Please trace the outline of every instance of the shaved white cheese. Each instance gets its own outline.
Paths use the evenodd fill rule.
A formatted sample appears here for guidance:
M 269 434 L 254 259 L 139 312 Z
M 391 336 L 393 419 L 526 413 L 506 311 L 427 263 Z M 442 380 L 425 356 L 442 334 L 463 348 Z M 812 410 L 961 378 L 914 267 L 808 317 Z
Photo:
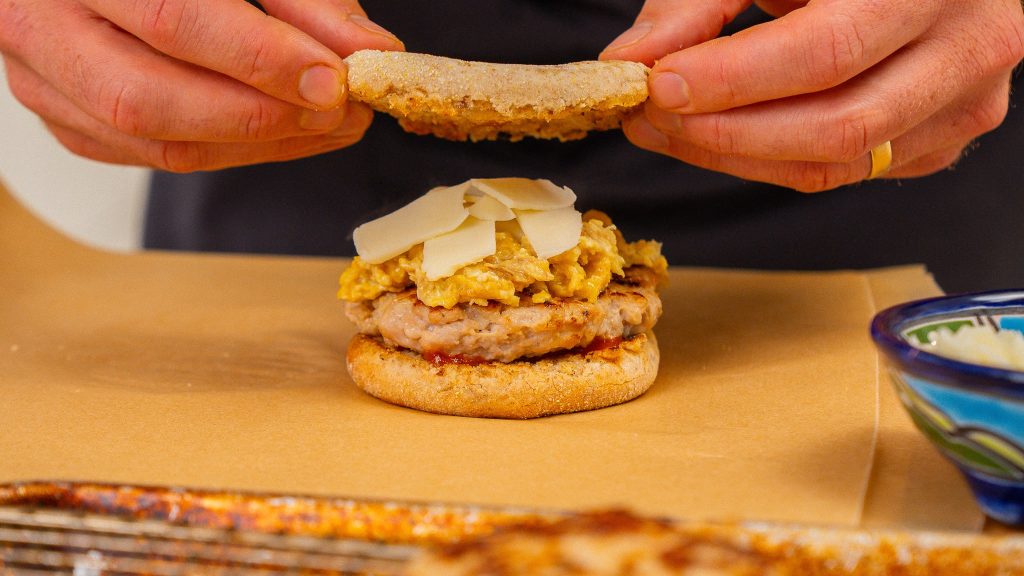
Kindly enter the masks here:
M 576 196 L 572 190 L 567 187 L 560 187 L 545 179 L 534 180 L 523 178 L 497 178 L 495 179 L 475 179 L 471 180 L 472 187 L 498 200 L 510 208 L 525 210 L 550 210 L 572 206 L 576 200 Z
M 524 235 L 520 226 L 517 220 L 513 219 L 508 221 L 496 221 L 496 233 L 505 233 L 510 235 L 518 242 L 522 243 Z
M 473 180 L 468 180 L 456 186 L 464 186 L 465 190 L 466 200 L 471 202 L 476 200 L 478 198 L 486 195 L 478 189 L 473 185 Z
M 435 237 L 424 242 L 422 268 L 428 280 L 433 281 L 450 276 L 464 266 L 480 261 L 496 252 L 495 226 L 494 220 L 482 220 L 470 216 L 455 230 Z
M 399 255 L 417 244 L 434 237 L 456 229 L 468 216 L 468 211 L 464 206 L 465 187 L 456 186 L 445 188 L 434 188 L 426 194 L 394 212 L 366 223 L 356 228 L 353 234 L 356 251 L 363 260 L 371 264 L 377 264 Z
M 576 197 L 572 190 L 558 186 L 547 180 L 534 180 L 523 178 L 497 178 L 493 179 L 473 179 L 451 187 L 438 187 L 393 213 L 364 224 L 354 231 L 354 240 L 358 254 L 367 263 L 378 264 L 403 253 L 418 244 L 423 244 L 423 271 L 429 280 L 437 280 L 451 275 L 464 266 L 477 262 L 496 252 L 496 228 L 513 232 L 517 238 L 526 237 L 538 257 L 546 259 L 569 250 L 578 243 L 582 229 L 582 216 L 573 206 Z
M 469 214 L 472 216 L 482 220 L 501 221 L 506 221 L 514 219 L 515 215 L 510 208 L 496 199 L 490 196 L 479 196 L 469 208 Z
M 574 247 L 578 244 L 582 231 L 582 214 L 572 206 L 551 210 L 514 210 L 522 230 L 532 246 L 537 257 L 544 259 L 560 254 Z
M 438 187 L 441 188 L 446 188 L 455 190 L 459 190 L 464 196 L 464 200 L 468 200 L 471 198 L 465 198 L 465 196 L 478 196 L 481 194 L 472 188 L 471 181 L 467 181 L 452 186 L 446 187 Z M 434 190 L 439 189 L 435 188 Z

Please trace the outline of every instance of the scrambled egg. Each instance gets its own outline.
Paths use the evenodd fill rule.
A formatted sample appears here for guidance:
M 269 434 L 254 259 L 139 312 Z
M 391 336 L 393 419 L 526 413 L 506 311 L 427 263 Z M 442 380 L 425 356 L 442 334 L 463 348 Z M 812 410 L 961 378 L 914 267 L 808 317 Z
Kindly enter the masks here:
M 429 306 L 450 308 L 460 303 L 484 305 L 491 301 L 517 307 L 523 299 L 533 303 L 544 303 L 556 297 L 595 300 L 615 275 L 623 277 L 623 269 L 632 266 L 645 266 L 651 268 L 662 278 L 666 277 L 667 262 L 661 254 L 661 244 L 652 240 L 627 243 L 606 214 L 589 210 L 583 217 L 584 221 L 580 240 L 576 247 L 546 260 L 534 256 L 528 241 L 513 221 L 498 223 L 496 237 L 496 253 L 478 262 L 465 266 L 446 278 L 429 281 L 422 270 L 422 245 L 416 246 L 402 254 L 379 264 L 368 264 L 356 257 L 340 278 L 339 298 L 350 301 L 372 300 L 387 292 L 398 292 L 416 285 L 418 300 Z

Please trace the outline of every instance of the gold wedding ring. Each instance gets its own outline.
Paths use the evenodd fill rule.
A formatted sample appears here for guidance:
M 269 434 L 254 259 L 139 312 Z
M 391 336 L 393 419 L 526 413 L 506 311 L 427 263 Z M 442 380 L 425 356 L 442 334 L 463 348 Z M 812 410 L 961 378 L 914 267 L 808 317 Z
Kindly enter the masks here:
M 887 141 L 882 144 L 870 150 L 871 162 L 871 170 L 868 179 L 874 179 L 885 174 L 891 167 L 893 157 L 891 141 Z

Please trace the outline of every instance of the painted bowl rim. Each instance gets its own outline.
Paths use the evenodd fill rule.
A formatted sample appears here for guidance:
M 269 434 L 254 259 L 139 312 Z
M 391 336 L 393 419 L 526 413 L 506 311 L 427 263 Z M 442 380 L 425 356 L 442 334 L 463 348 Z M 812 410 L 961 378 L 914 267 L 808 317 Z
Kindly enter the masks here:
M 890 360 L 908 372 L 922 375 L 937 384 L 976 393 L 982 393 L 1004 397 L 1024 402 L 1024 371 L 985 366 L 938 355 L 918 348 L 909 343 L 900 335 L 904 329 L 929 317 L 973 310 L 997 310 L 1007 308 L 1024 308 L 1024 289 L 1008 289 L 940 296 L 912 301 L 890 307 L 876 314 L 871 323 L 870 332 L 875 344 Z

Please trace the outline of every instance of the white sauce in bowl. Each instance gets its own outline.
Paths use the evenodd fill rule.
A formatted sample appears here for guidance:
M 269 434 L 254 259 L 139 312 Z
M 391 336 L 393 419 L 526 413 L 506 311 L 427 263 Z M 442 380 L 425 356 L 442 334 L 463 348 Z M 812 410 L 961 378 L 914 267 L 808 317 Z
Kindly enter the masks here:
M 911 339 L 911 343 L 923 350 L 949 358 L 971 363 L 1013 370 L 1024 371 L 1024 334 L 1015 330 L 1004 330 L 998 331 L 986 326 L 962 326 L 954 332 L 945 326 L 927 334 L 927 343 L 919 343 L 916 338 Z

